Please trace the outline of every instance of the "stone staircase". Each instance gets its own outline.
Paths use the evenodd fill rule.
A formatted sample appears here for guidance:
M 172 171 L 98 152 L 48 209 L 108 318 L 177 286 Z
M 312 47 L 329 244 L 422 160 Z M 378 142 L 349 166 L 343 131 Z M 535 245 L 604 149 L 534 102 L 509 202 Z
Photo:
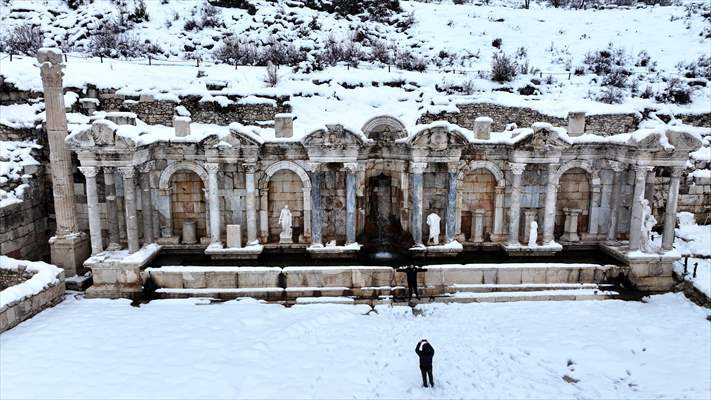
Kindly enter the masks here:
M 390 267 L 370 266 L 312 267 L 306 266 L 284 267 L 239 267 L 165 266 L 146 269 L 143 273 L 144 282 L 150 277 L 156 287 L 155 298 L 205 297 L 225 300 L 246 297 L 287 304 L 298 304 L 319 302 L 346 303 L 389 303 L 403 301 L 407 293 L 405 273 L 397 272 Z M 526 264 L 451 264 L 426 266 L 427 272 L 417 274 L 422 302 L 483 302 L 553 300 L 584 300 L 617 298 L 619 294 L 609 280 L 626 271 L 622 266 L 592 264 L 530 263 Z

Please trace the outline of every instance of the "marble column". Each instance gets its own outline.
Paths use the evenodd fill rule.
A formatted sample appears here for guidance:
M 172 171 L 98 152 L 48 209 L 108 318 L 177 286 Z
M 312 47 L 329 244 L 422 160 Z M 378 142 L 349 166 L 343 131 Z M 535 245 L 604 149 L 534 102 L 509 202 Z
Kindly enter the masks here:
M 259 237 L 262 243 L 268 243 L 269 232 L 268 209 L 269 191 L 268 187 L 259 190 L 260 207 L 259 208 Z
M 311 187 L 305 187 L 302 189 L 303 193 L 303 206 L 304 210 L 303 219 L 303 237 L 299 239 L 301 243 L 310 243 L 312 234 L 311 226 L 312 222 L 311 211 Z
M 662 251 L 669 251 L 673 249 L 673 243 L 675 234 L 676 216 L 677 212 L 680 178 L 684 168 L 678 167 L 672 168 L 672 170 L 666 206 L 665 211 L 662 244 Z
M 457 198 L 457 185 L 458 163 L 448 163 L 448 187 L 447 198 L 446 223 L 445 230 L 446 228 L 446 244 L 454 241 L 456 232 Z
M 119 223 L 118 210 L 116 198 L 115 175 L 114 176 L 115 170 L 113 167 L 103 167 L 105 189 L 106 211 L 106 219 L 108 227 L 109 241 L 107 249 L 112 251 L 120 249 L 120 242 Z
M 504 203 L 505 185 L 502 179 L 502 182 L 498 183 L 495 189 L 495 203 L 493 227 L 493 231 L 495 239 L 493 240 L 499 240 L 503 239 L 504 231 Z
M 544 210 L 543 233 L 543 245 L 551 244 L 555 241 L 554 231 L 556 212 L 557 188 L 558 181 L 555 178 L 556 172 L 558 167 L 554 164 L 548 164 Z
M 91 254 L 95 255 L 103 251 L 101 218 L 97 191 L 96 177 L 98 172 L 98 168 L 93 166 L 83 166 L 78 168 L 85 177 L 86 183 L 86 192 L 88 211 L 88 215 L 91 244 Z
M 257 233 L 256 197 L 255 188 L 255 180 L 256 164 L 253 164 L 244 164 L 245 170 L 245 178 L 247 194 L 246 195 L 247 223 L 247 245 L 258 244 Z
M 485 213 L 485 210 L 481 209 L 477 209 L 473 211 L 472 232 L 472 242 L 483 242 L 483 228 L 484 224 L 483 221 Z
M 138 229 L 138 225 L 136 213 L 135 185 L 134 178 L 135 172 L 133 167 L 118 167 L 119 172 L 123 177 L 123 183 L 126 220 L 126 230 L 129 253 L 135 253 L 139 248 Z
M 116 190 L 116 200 L 120 240 L 123 241 L 127 240 L 127 231 L 125 214 L 125 193 L 123 185 L 123 178 L 117 168 L 114 170 L 118 173 L 114 182 Z
M 619 211 L 621 200 L 622 173 L 624 169 L 623 165 L 618 162 L 610 162 L 610 166 L 613 172 L 613 183 L 611 197 L 609 217 L 609 226 L 607 234 L 607 241 L 613 242 L 617 240 L 617 226 Z
M 599 211 L 601 195 L 601 186 L 599 182 L 599 178 L 594 176 L 591 177 L 593 182 L 591 188 L 591 193 L 589 209 L 588 222 L 588 234 L 591 240 L 596 240 L 599 229 Z
M 510 204 L 509 236 L 509 245 L 515 246 L 520 245 L 519 236 L 520 208 L 522 192 L 522 186 L 521 188 L 522 178 L 526 164 L 524 163 L 516 163 L 510 162 L 509 164 L 512 174 L 512 180 Z
M 49 146 L 50 171 L 52 175 L 52 186 L 56 225 L 56 234 L 50 239 L 51 257 L 52 263 L 65 269 L 66 277 L 72 276 L 82 271 L 84 262 L 90 251 L 87 236 L 79 231 L 76 213 L 73 175 L 72 174 L 71 155 L 65 144 L 65 139 L 67 135 L 67 126 L 63 90 L 63 59 L 61 51 L 57 49 L 39 49 L 37 56 L 43 86 L 46 118 L 47 139 Z
M 154 242 L 152 201 L 151 197 L 150 178 L 150 173 L 153 169 L 153 162 L 147 162 L 140 166 L 140 184 L 141 200 L 143 229 L 143 239 L 144 245 L 149 244 Z
M 312 182 L 311 197 L 311 245 L 317 247 L 322 247 L 322 243 L 321 230 L 322 232 L 321 211 L 321 182 L 323 174 L 319 169 L 320 167 L 317 163 L 312 163 L 311 168 L 311 178 Z
M 208 197 L 209 211 L 210 233 L 210 245 L 221 245 L 220 208 L 219 194 L 218 181 L 218 177 L 219 163 L 206 163 L 205 166 L 208 173 Z
M 346 237 L 346 244 L 355 243 L 356 239 L 356 181 L 357 183 L 356 176 L 358 169 L 357 163 L 345 163 L 344 167 L 346 170 L 346 221 L 345 225 Z
M 410 162 L 410 168 L 412 175 L 412 228 L 411 230 L 415 246 L 423 246 L 422 237 L 423 209 L 422 203 L 423 199 L 423 174 L 428 164 L 424 162 Z
M 640 165 L 635 165 L 635 180 L 633 196 L 631 206 L 629 236 L 629 247 L 630 251 L 635 251 L 640 250 L 641 247 L 643 216 L 642 200 L 644 199 L 647 173 L 653 169 L 652 167 Z

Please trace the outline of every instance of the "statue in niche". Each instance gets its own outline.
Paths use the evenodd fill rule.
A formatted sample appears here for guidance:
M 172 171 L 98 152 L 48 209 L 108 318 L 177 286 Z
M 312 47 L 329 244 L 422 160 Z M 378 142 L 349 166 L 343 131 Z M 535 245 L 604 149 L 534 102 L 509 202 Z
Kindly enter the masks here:
M 428 245 L 439 245 L 440 227 L 440 223 L 441 219 L 436 213 L 432 213 L 427 216 L 426 222 L 429 227 L 429 234 Z
M 536 247 L 537 245 L 536 240 L 537 242 L 538 230 L 538 225 L 536 221 L 534 220 L 535 221 L 531 221 L 528 243 L 529 248 L 530 247 Z
M 281 228 L 280 239 L 280 243 L 293 243 L 292 238 L 292 215 L 288 205 L 285 205 L 281 211 L 278 222 Z
M 655 217 L 653 216 L 651 208 L 647 199 L 641 199 L 642 211 L 642 217 L 641 215 L 642 222 L 641 231 L 642 229 L 641 240 L 642 240 L 641 247 L 642 251 L 648 253 L 653 253 L 657 251 L 653 243 L 652 236 L 652 228 L 656 225 L 657 221 Z

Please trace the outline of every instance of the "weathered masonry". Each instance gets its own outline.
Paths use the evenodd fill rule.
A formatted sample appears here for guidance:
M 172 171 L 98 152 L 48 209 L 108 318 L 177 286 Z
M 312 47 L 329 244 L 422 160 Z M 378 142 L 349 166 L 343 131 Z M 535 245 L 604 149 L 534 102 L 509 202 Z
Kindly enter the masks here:
M 374 117 L 356 132 L 334 123 L 298 138 L 293 137 L 293 116 L 277 114 L 274 128 L 254 128 L 236 124 L 225 126 L 191 124 L 188 117 L 174 116 L 174 128 L 138 124 L 133 113 L 96 113 L 91 124 L 67 134 L 51 127 L 61 126 L 64 108 L 51 106 L 62 95 L 46 89 L 47 121 L 50 146 L 60 137 L 78 157 L 86 183 L 90 245 L 82 245 L 85 235 L 76 228 L 76 216 L 69 211 L 57 216 L 58 235 L 53 239 L 53 257 L 61 248 L 68 263 L 52 259 L 66 268 L 82 269 L 74 260 L 87 247 L 93 255 L 83 264 L 94 272 L 96 296 L 141 291 L 140 270 L 162 250 L 197 251 L 214 258 L 252 258 L 271 251 L 303 252 L 314 257 L 351 257 L 364 250 L 397 251 L 424 257 L 497 249 L 516 255 L 552 254 L 567 248 L 600 248 L 629 265 L 631 279 L 640 289 L 663 290 L 672 286 L 671 265 L 679 256 L 672 250 L 680 176 L 691 153 L 702 145 L 698 137 L 680 128 L 650 129 L 612 136 L 584 135 L 579 121 L 571 118 L 567 129 L 538 122 L 527 128 L 491 132 L 491 118 L 476 118 L 473 131 L 441 120 L 418 126 L 412 132 L 391 116 Z M 655 169 L 670 177 L 661 249 L 649 247 L 648 204 L 654 199 L 654 185 L 649 183 Z M 71 209 L 69 188 L 61 184 L 69 155 L 59 151 L 51 158 L 56 210 Z M 43 72 L 52 71 L 61 80 L 61 54 L 44 51 L 39 57 Z M 285 205 L 293 217 L 291 240 L 284 240 L 278 219 Z

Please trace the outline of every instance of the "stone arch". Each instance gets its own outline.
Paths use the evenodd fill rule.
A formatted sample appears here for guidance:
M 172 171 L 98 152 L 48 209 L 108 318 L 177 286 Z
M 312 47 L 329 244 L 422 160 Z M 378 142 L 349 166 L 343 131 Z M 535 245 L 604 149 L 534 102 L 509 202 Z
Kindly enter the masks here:
M 270 165 L 265 171 L 259 183 L 260 195 L 260 217 L 261 221 L 260 228 L 260 236 L 265 244 L 269 237 L 269 184 L 272 177 L 280 171 L 289 171 L 295 174 L 301 180 L 303 196 L 303 236 L 301 240 L 310 242 L 311 238 L 311 181 L 306 171 L 299 165 L 291 161 L 279 161 Z
M 497 187 L 505 187 L 505 182 L 504 173 L 494 162 L 485 160 L 478 160 L 476 161 L 471 161 L 468 166 L 469 171 L 474 171 L 478 169 L 484 169 L 489 171 L 495 178 Z M 461 184 L 461 182 L 464 177 L 464 175 L 467 171 L 465 170 L 460 170 L 458 177 L 458 184 Z
M 591 179 L 591 185 L 595 186 L 600 184 L 600 179 L 598 173 L 592 167 L 588 161 L 580 160 L 574 160 L 566 162 L 559 167 L 554 176 L 554 181 L 556 185 L 558 184 L 560 179 L 564 173 L 571 169 L 575 168 L 579 168 L 586 171 L 589 175 Z
M 171 177 L 176 172 L 180 170 L 188 170 L 196 173 L 202 180 L 205 188 L 208 188 L 208 175 L 206 170 L 202 166 L 197 163 L 188 161 L 180 161 L 168 165 L 161 173 L 159 180 L 159 190 L 164 191 L 169 189 Z
M 174 228 L 176 228 L 173 223 L 172 206 L 171 180 L 174 174 L 179 171 L 189 171 L 195 173 L 202 181 L 204 190 L 208 188 L 208 175 L 206 170 L 199 164 L 195 162 L 185 161 L 180 161 L 168 165 L 161 173 L 158 186 L 159 190 L 157 204 L 161 237 L 169 238 L 174 236 Z M 208 213 L 206 213 L 206 236 L 210 235 L 210 228 L 208 220 L 207 222 Z
M 396 118 L 388 115 L 380 115 L 372 118 L 365 123 L 361 129 L 361 130 L 365 136 L 372 139 L 371 134 L 379 132 L 378 128 L 385 127 L 389 128 L 389 130 L 395 137 L 395 139 L 401 139 L 407 137 L 407 131 L 403 123 Z

